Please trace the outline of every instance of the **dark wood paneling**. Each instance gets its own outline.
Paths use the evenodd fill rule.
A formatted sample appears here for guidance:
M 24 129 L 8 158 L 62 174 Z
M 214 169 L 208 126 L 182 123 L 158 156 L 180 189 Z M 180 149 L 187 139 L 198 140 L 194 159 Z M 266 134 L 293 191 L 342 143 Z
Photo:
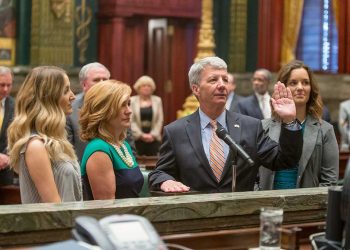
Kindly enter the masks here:
M 177 20 L 174 24 L 174 35 L 172 38 L 172 42 L 171 55 L 172 61 L 171 74 L 171 92 L 170 97 L 172 101 L 172 107 L 171 112 L 170 121 L 176 119 L 176 111 L 182 109 L 182 106 L 186 97 L 188 97 L 191 93 L 190 86 L 189 88 L 188 73 L 189 69 L 192 64 L 197 52 L 197 48 L 196 45 L 198 41 L 198 36 L 196 31 L 199 25 L 199 21 L 190 23 Z
M 132 85 L 133 85 L 138 78 L 145 73 L 144 69 L 145 61 L 145 48 L 147 29 L 147 18 L 138 18 L 126 19 L 125 28 L 124 38 L 123 42 L 124 44 L 123 55 L 121 58 L 121 64 L 120 72 L 116 72 L 116 78 L 122 80 Z
M 350 73 L 350 30 L 349 26 L 350 20 L 350 5 L 349 1 L 344 1 L 340 0 L 339 2 L 338 0 L 339 5 L 339 9 L 338 36 L 339 34 L 338 43 L 339 44 L 338 57 L 339 61 L 338 62 L 338 72 L 341 73 Z
M 21 202 L 20 191 L 19 186 L 11 185 L 7 185 L 9 186 L 1 186 L 0 189 L 0 205 L 9 204 L 21 204 Z
M 179 17 L 196 18 L 200 18 L 201 12 L 201 0 L 190 0 L 192 1 L 182 0 L 99 0 L 99 14 L 105 17 L 121 16 L 128 17 L 126 16 L 140 15 L 168 17 Z
M 164 116 L 165 121 L 170 121 L 171 105 L 171 101 L 169 98 L 170 91 L 167 88 L 167 84 L 170 79 L 170 71 L 171 63 L 169 59 L 169 44 L 167 28 L 168 27 L 168 23 L 167 19 L 163 18 L 161 19 L 150 19 L 148 26 L 148 51 L 147 60 L 148 64 L 146 66 L 147 70 L 147 74 L 151 76 L 155 80 L 157 88 L 156 93 L 162 97 Z
M 128 1 L 116 0 L 100 0 L 98 16 L 99 22 L 99 61 L 107 66 L 111 72 L 112 78 L 123 81 L 132 85 L 141 75 L 148 74 L 153 77 L 157 85 L 156 95 L 158 95 L 163 99 L 165 119 L 166 124 L 176 119 L 176 111 L 181 108 L 185 99 L 190 93 L 188 85 L 187 72 L 195 57 L 198 32 L 201 13 L 201 0 L 192 1 L 172 0 L 132 0 Z M 147 28 L 149 20 L 162 17 L 167 22 L 163 28 L 156 28 L 149 33 Z M 147 39 L 151 34 L 151 40 Z
M 258 57 L 257 68 L 265 68 L 271 71 L 278 71 L 280 68 L 282 38 L 283 20 L 283 1 L 265 0 L 259 0 L 259 15 L 258 38 Z

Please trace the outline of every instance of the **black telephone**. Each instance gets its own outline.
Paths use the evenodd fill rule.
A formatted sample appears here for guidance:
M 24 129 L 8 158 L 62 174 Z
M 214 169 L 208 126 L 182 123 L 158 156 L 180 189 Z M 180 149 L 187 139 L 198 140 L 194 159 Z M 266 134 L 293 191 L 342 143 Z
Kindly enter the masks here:
M 123 214 L 125 215 L 114 215 L 103 218 L 99 221 L 92 217 L 84 216 L 77 217 L 75 221 L 75 227 L 72 231 L 73 238 L 80 241 L 99 246 L 102 250 L 116 250 L 125 249 L 132 250 L 136 249 L 151 250 L 167 250 L 167 248 L 150 222 L 143 217 L 135 215 Z

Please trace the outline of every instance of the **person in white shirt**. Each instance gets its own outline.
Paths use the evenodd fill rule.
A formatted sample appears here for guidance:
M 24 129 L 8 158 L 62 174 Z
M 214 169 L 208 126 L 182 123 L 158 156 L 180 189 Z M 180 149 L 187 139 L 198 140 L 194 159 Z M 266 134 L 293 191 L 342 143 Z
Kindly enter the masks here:
M 244 98 L 238 103 L 238 112 L 242 114 L 257 118 L 262 120 L 271 117 L 270 95 L 268 92 L 268 88 L 270 83 L 272 79 L 272 73 L 266 69 L 259 69 L 255 71 L 251 80 L 253 91 L 254 89 L 254 94 Z
M 340 134 L 340 151 L 347 151 L 349 150 L 350 126 L 350 99 L 344 101 L 340 103 L 339 110 L 339 118 L 338 123 Z

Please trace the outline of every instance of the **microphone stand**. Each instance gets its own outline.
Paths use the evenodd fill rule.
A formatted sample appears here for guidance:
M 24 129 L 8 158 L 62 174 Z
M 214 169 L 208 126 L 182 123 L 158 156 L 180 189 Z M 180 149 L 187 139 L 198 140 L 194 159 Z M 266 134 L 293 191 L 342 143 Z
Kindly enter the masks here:
M 236 184 L 237 170 L 237 161 L 236 163 L 237 155 L 237 151 L 235 150 L 230 149 L 230 150 L 232 153 L 232 158 L 231 162 L 232 170 L 232 192 L 235 192 L 236 188 Z

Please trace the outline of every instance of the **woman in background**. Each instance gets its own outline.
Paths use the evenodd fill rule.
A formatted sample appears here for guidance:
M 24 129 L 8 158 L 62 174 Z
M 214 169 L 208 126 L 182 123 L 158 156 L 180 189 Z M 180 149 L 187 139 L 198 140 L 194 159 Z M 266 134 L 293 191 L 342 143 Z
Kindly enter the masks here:
M 278 189 L 301 188 L 335 185 L 338 179 L 339 171 L 339 152 L 334 130 L 332 125 L 322 119 L 322 110 L 323 104 L 319 92 L 319 88 L 317 83 L 310 68 L 301 61 L 293 60 L 282 67 L 278 75 L 277 80 L 281 82 L 290 89 L 296 106 L 296 112 L 297 118 L 301 123 L 304 138 L 302 154 L 298 165 L 293 168 L 279 171 L 272 172 L 264 167 L 260 168 L 260 188 L 264 190 L 271 189 Z M 278 141 L 280 133 L 280 120 L 273 111 L 272 118 L 263 120 L 263 126 L 271 138 Z
M 70 88 L 70 82 L 68 77 L 64 70 L 60 68 L 52 66 L 42 66 L 35 68 L 28 74 L 20 88 L 16 98 L 15 107 L 15 116 L 13 121 L 8 130 L 9 153 L 10 157 L 10 164 L 19 175 L 19 179 L 21 198 L 22 203 L 59 202 L 74 201 L 78 201 L 82 199 L 82 193 L 79 166 L 72 146 L 67 139 L 65 128 L 66 120 L 66 116 L 72 112 L 71 104 L 75 97 Z
M 125 139 L 131 116 L 130 103 L 131 88 L 126 84 L 113 80 L 107 80 L 96 84 L 87 92 L 81 110 L 79 122 L 81 126 L 80 136 L 83 141 L 89 141 L 85 149 L 81 164 L 81 170 L 84 192 L 84 199 L 89 200 L 117 199 L 122 198 L 132 198 L 137 197 L 142 188 L 144 179 L 129 145 Z
M 160 97 L 153 95 L 156 88 L 154 81 L 150 76 L 141 76 L 133 86 L 138 95 L 131 97 L 131 108 L 133 113 L 131 127 L 138 155 L 142 155 L 153 156 L 158 154 L 161 139 L 161 135 L 163 124 L 163 112 L 162 101 Z

